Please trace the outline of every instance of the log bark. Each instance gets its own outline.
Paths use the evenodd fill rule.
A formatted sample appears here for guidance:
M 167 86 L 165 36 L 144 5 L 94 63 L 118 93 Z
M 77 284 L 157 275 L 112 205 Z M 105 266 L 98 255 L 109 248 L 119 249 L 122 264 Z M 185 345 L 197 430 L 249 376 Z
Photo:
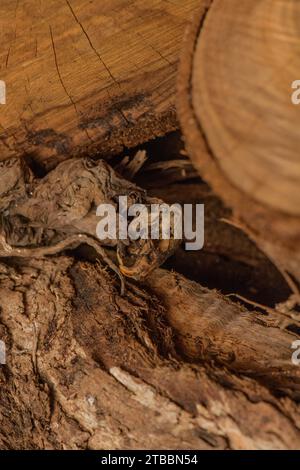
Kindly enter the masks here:
M 300 376 L 297 367 L 290 365 L 290 344 L 295 338 L 295 334 L 279 328 L 278 319 L 247 311 L 229 300 L 176 274 L 161 270 L 156 270 L 143 287 L 130 281 L 126 297 L 119 296 L 118 281 L 94 264 L 65 257 L 45 260 L 20 261 L 1 265 L 1 334 L 7 348 L 7 365 L 0 367 L 1 381 L 0 410 L 1 419 L 0 436 L 1 448 L 114 449 L 160 448 L 219 449 L 300 448 L 300 424 L 299 405 L 294 401 L 299 395 Z
M 300 449 L 300 368 L 292 362 L 293 344 L 299 337 L 300 326 L 296 311 L 276 308 L 249 309 L 214 290 L 210 290 L 174 272 L 157 268 L 145 281 L 127 280 L 125 296 L 120 294 L 119 279 L 103 264 L 82 259 L 87 253 L 72 253 L 40 259 L 8 257 L 0 262 L 0 339 L 5 345 L 6 363 L 0 366 L 0 449 Z M 175 2 L 121 2 L 105 1 L 90 4 L 76 0 L 43 2 L 35 9 L 33 0 L 14 5 L 6 0 L 0 10 L 6 37 L 10 45 L 2 59 L 5 64 L 4 78 L 17 98 L 3 109 L 1 159 L 20 154 L 29 156 L 48 169 L 67 157 L 96 152 L 112 153 L 175 127 L 176 120 L 173 108 L 174 84 L 178 46 L 189 13 L 198 5 L 198 1 Z M 222 2 L 203 0 L 201 13 L 187 39 L 182 68 L 179 110 L 189 150 L 199 170 L 233 208 L 236 217 L 242 217 L 241 206 L 234 204 L 236 196 L 247 204 L 250 216 L 243 223 L 249 233 L 265 247 L 270 243 L 272 255 L 276 246 L 287 270 L 298 276 L 298 216 L 266 206 L 266 202 L 246 193 L 242 197 L 232 181 L 227 180 L 210 154 L 191 108 L 190 79 L 196 42 L 207 9 Z M 227 227 L 230 237 L 216 235 L 222 224 L 218 219 L 231 214 L 204 194 L 209 210 L 209 251 L 257 266 L 266 261 L 248 240 Z M 184 187 L 182 183 L 171 188 L 154 189 L 152 193 L 172 202 L 179 192 L 183 202 L 203 202 L 200 185 Z M 1 199 L 1 216 L 9 214 L 4 209 L 11 196 L 6 181 Z M 27 170 L 25 181 L 10 181 L 20 192 L 34 176 Z M 271 236 L 264 237 L 262 228 L 269 225 L 273 223 Z M 251 222 L 256 216 L 259 232 L 251 233 Z M 283 249 L 292 254 L 292 239 L 296 242 L 289 264 Z M 192 263 L 202 263 L 201 255 L 194 255 Z M 91 192 L 88 186 L 84 199 L 90 202 Z M 174 173 L 169 175 L 170 181 L 181 180 Z M 42 193 L 35 193 L 37 208 Z M 281 229 L 288 220 L 287 233 Z M 94 185 L 99 192 L 101 184 L 97 181 Z M 33 191 L 25 191 L 30 200 Z M 49 201 L 55 201 L 48 190 Z M 31 25 L 32 37 L 27 34 Z
M 300 281 L 300 243 L 299 184 L 300 180 L 299 135 L 296 124 L 299 119 L 300 107 L 291 103 L 292 83 L 297 79 L 299 34 L 294 21 L 300 14 L 299 3 L 295 1 L 286 2 L 263 0 L 254 3 L 249 1 L 242 2 L 227 0 L 202 0 L 200 12 L 186 37 L 179 79 L 178 109 L 188 151 L 200 173 L 228 205 L 233 208 L 234 218 L 270 257 Z
M 175 105 L 177 63 L 183 33 L 192 13 L 197 7 L 197 1 L 171 2 L 161 0 L 135 1 L 103 0 L 96 2 L 87 2 L 83 0 L 53 0 L 42 2 L 35 0 L 12 1 L 2 0 L 0 8 L 1 73 L 0 78 L 6 82 L 7 95 L 6 104 L 0 107 L 0 159 L 26 154 L 47 167 L 52 167 L 63 159 L 85 154 L 107 154 L 120 152 L 124 146 L 131 147 L 177 128 Z

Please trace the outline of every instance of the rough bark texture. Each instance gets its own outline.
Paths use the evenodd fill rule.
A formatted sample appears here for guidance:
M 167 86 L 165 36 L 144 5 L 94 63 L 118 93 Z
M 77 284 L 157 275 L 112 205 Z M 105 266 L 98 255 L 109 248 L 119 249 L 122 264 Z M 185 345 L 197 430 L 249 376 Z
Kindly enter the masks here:
M 298 448 L 300 443 L 299 407 L 289 398 L 274 395 L 275 391 L 283 390 L 296 397 L 299 389 L 299 374 L 289 370 L 289 346 L 295 335 L 278 328 L 277 319 L 267 318 L 258 313 L 250 313 L 219 295 L 181 277 L 164 271 L 156 271 L 143 288 L 130 283 L 126 297 L 120 297 L 118 286 L 108 273 L 87 262 L 74 262 L 73 258 L 59 257 L 54 259 L 15 263 L 11 266 L 1 264 L 1 334 L 7 345 L 8 364 L 0 368 L 1 380 L 1 448 L 90 448 L 94 449 L 179 448 L 221 449 L 262 448 Z
M 198 0 L 173 1 L 157 0 L 103 0 L 99 1 L 71 0 L 2 0 L 0 5 L 1 75 L 1 80 L 5 80 L 7 89 L 7 104 L 0 108 L 1 133 L 0 142 L 0 159 L 28 154 L 45 166 L 52 167 L 59 161 L 76 155 L 100 153 L 102 155 L 120 152 L 123 146 L 130 147 L 177 128 L 175 106 L 177 64 L 184 30 L 198 4 Z
M 137 279 L 144 278 L 152 270 L 163 262 L 176 248 L 181 241 L 174 239 L 175 222 L 171 223 L 169 240 L 165 240 L 147 238 L 129 239 L 127 235 L 120 236 L 118 218 L 121 214 L 128 231 L 127 211 L 133 204 L 143 204 L 148 210 L 152 203 L 161 204 L 161 200 L 148 197 L 146 191 L 121 177 L 104 160 L 94 161 L 88 158 L 68 160 L 60 164 L 43 178 L 35 178 L 30 168 L 20 159 L 11 159 L 0 162 L 0 205 L 1 211 L 0 234 L 0 257 L 40 257 L 57 254 L 66 249 L 75 248 L 83 244 L 90 245 L 103 260 L 120 275 L 122 281 L 121 274 Z M 110 225 L 115 224 L 114 233 L 106 228 L 103 239 L 97 235 L 97 225 L 102 219 L 107 224 L 107 211 L 97 215 L 97 207 L 110 204 L 115 216 L 110 214 Z M 161 232 L 162 220 L 158 211 L 154 221 L 144 214 L 144 222 L 149 233 L 153 222 Z M 116 267 L 102 246 L 115 248 L 120 268 Z M 120 207 L 120 196 L 126 199 L 126 211 Z M 131 217 L 131 222 L 137 222 L 138 214 Z
M 106 163 L 83 159 L 58 162 L 88 150 L 89 156 L 98 151 L 109 153 L 171 129 L 176 125 L 173 101 L 177 54 L 183 29 L 198 1 L 118 1 L 84 2 L 77 0 L 38 2 L 31 0 L 13 3 L 6 0 L 0 7 L 0 19 L 5 25 L 3 36 L 9 43 L 8 52 L 2 56 L 9 93 L 16 95 L 14 103 L 9 100 L 1 121 L 0 158 L 18 156 L 1 163 L 0 188 L 0 340 L 6 344 L 6 364 L 0 366 L 0 449 L 300 449 L 300 368 L 291 361 L 293 341 L 299 339 L 300 321 L 293 295 L 298 286 L 286 275 L 285 268 L 300 280 L 298 251 L 298 225 L 287 215 L 277 218 L 253 201 L 249 205 L 249 220 L 257 220 L 261 232 L 254 234 L 246 229 L 272 257 L 269 261 L 244 234 L 224 221 L 232 216 L 205 184 L 195 177 L 195 172 L 176 146 L 175 157 L 166 161 L 162 155 L 150 161 L 136 179 L 141 187 L 152 188 L 149 193 L 118 177 Z M 167 202 L 206 203 L 206 244 L 203 252 L 186 254 L 181 247 L 167 265 L 169 269 L 176 267 L 190 279 L 167 269 L 156 269 L 144 280 L 127 280 L 125 293 L 121 294 L 118 276 L 102 260 L 118 246 L 118 240 L 104 248 L 95 239 L 95 208 L 101 202 L 113 202 L 123 192 L 134 197 L 132 202 L 149 202 L 151 197 L 160 197 Z M 203 0 L 200 15 L 187 38 L 180 85 L 180 114 L 189 150 L 203 175 L 229 203 L 235 199 L 236 189 L 224 179 L 207 147 L 191 108 L 190 79 L 195 42 L 207 10 L 214 2 Z M 144 161 L 145 155 L 139 153 L 139 161 L 118 160 L 117 166 L 131 177 Z M 61 249 L 77 247 L 83 241 L 88 242 L 101 256 L 95 261 L 95 252 L 84 249 L 65 253 Z M 147 251 L 143 245 L 138 253 L 144 261 L 152 252 L 161 255 L 159 242 Z M 155 258 L 151 268 L 161 263 L 171 251 Z M 281 233 L 281 241 L 275 254 L 274 233 Z M 271 219 L 273 223 L 271 236 L 262 236 Z M 226 294 L 241 294 L 240 302 L 233 301 Z M 286 222 L 290 223 L 286 238 L 282 230 Z M 223 291 L 211 290 L 192 279 Z M 276 269 L 283 259 L 284 270 Z M 240 214 L 233 203 L 235 217 Z M 47 253 L 55 256 L 39 258 Z
M 204 449 L 277 449 L 300 448 L 300 369 L 291 363 L 292 345 L 300 331 L 296 312 L 284 305 L 251 311 L 217 292 L 169 271 L 157 270 L 142 283 L 127 280 L 125 295 L 120 295 L 119 280 L 106 265 L 94 263 L 94 253 L 89 253 L 90 261 L 77 260 L 86 253 L 63 256 L 56 249 L 56 257 L 42 258 L 7 256 L 0 265 L 0 338 L 6 344 L 7 364 L 0 367 L 1 390 L 0 401 L 0 448 L 100 449 L 175 448 Z M 120 178 L 106 164 L 79 160 L 64 163 L 41 179 L 35 178 L 25 163 L 13 160 L 2 165 L 2 224 L 16 229 L 17 225 L 8 223 L 11 217 L 27 217 L 22 230 L 5 234 L 16 250 L 45 250 L 46 237 L 36 238 L 36 232 L 55 229 L 55 234 L 48 241 L 65 240 L 75 227 L 87 230 L 86 235 L 93 236 L 96 221 L 91 217 L 95 201 L 106 201 L 123 191 L 146 193 Z M 195 181 L 151 188 L 149 196 L 161 197 L 167 202 L 205 202 L 207 243 L 203 252 L 188 255 L 180 249 L 171 263 L 190 276 L 202 266 L 202 281 L 211 276 L 212 287 L 216 282 L 216 267 L 209 257 L 225 257 L 238 276 L 250 277 L 252 290 L 254 271 L 257 276 L 257 284 L 263 280 L 260 293 L 265 301 L 268 272 L 270 303 L 285 301 L 291 292 L 281 276 L 244 235 L 220 219 L 231 215 L 203 182 Z M 151 164 L 138 178 L 153 186 L 156 171 L 171 168 L 170 181 L 182 178 L 182 160 Z M 219 270 L 234 292 L 239 292 L 239 287 L 228 279 L 228 265 Z M 66 189 L 64 167 L 69 166 Z M 72 188 L 77 188 L 75 200 Z M 68 224 L 58 223 L 63 218 Z M 94 221 L 89 226 L 84 220 Z

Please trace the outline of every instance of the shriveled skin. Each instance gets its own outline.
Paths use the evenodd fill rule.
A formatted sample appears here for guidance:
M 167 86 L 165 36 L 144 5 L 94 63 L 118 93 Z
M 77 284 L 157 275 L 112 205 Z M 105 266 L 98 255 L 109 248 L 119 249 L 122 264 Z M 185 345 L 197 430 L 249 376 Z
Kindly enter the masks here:
M 96 214 L 96 210 L 99 205 L 105 203 L 113 204 L 118 211 L 118 196 L 127 196 L 128 206 L 138 203 L 148 205 L 162 201 L 148 197 L 145 191 L 122 178 L 104 161 L 94 161 L 88 158 L 68 160 L 60 164 L 42 179 L 35 178 L 26 163 L 19 159 L 0 162 L 0 204 L 1 216 L 0 239 L 0 257 L 16 256 L 21 257 L 40 257 L 56 254 L 66 249 L 74 248 L 83 243 L 91 245 L 107 264 L 119 274 L 119 270 L 126 276 L 141 279 L 145 277 L 156 267 L 172 254 L 180 242 L 179 240 L 130 240 L 108 239 L 100 241 L 96 235 L 96 228 L 99 218 Z M 119 269 L 114 264 L 104 249 L 103 246 L 116 248 L 119 265 Z

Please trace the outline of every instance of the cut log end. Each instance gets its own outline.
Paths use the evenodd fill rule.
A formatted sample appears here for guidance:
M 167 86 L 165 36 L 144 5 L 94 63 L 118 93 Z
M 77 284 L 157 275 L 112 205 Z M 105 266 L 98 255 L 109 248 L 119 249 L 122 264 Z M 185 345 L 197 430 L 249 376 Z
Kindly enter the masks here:
M 300 14 L 299 4 L 295 1 L 288 2 L 263 0 L 257 3 L 222 0 L 204 0 L 200 12 L 186 35 L 178 83 L 179 88 L 178 105 L 179 116 L 190 156 L 201 175 L 233 210 L 236 217 L 244 222 L 252 236 L 258 240 L 268 240 L 268 245 L 277 244 L 276 250 L 268 251 L 288 266 L 287 258 L 293 253 L 299 261 L 300 221 L 300 141 L 297 125 L 300 115 L 300 108 L 292 103 L 292 84 L 297 77 L 299 50 L 299 34 L 295 20 Z

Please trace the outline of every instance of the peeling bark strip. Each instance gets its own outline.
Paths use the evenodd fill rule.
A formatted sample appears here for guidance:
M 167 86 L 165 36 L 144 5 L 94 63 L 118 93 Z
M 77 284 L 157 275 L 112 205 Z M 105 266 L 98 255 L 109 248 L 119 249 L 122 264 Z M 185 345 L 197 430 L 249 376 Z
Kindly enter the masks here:
M 57 254 L 66 249 L 75 248 L 84 243 L 91 246 L 108 266 L 118 273 L 122 279 L 121 274 L 138 279 L 146 277 L 153 269 L 161 264 L 175 249 L 180 244 L 180 240 L 174 238 L 174 222 L 170 221 L 170 240 L 152 239 L 110 238 L 98 240 L 96 232 L 98 222 L 97 209 L 101 204 L 110 204 L 117 213 L 120 196 L 126 197 L 128 208 L 135 204 L 142 204 L 147 208 L 154 204 L 162 204 L 160 200 L 148 197 L 145 191 L 117 175 L 109 165 L 103 161 L 96 161 L 86 158 L 68 160 L 60 164 L 42 179 L 34 178 L 29 168 L 19 159 L 11 159 L 0 163 L 0 214 L 1 218 L 0 233 L 0 257 L 40 257 Z M 120 267 L 120 272 L 102 246 L 115 248 Z M 149 226 L 152 220 L 148 220 Z
M 214 291 L 209 290 L 178 275 L 170 276 L 167 272 L 158 270 L 147 282 L 152 288 L 155 294 L 159 296 L 166 308 L 170 325 L 175 333 L 177 346 L 183 357 L 194 362 L 202 359 L 226 367 L 232 371 L 244 374 L 253 378 L 274 390 L 289 395 L 295 400 L 300 400 L 300 369 L 292 364 L 292 343 L 298 335 L 291 333 L 287 328 L 294 322 L 285 318 L 279 313 L 273 312 L 266 313 L 250 312 Z
M 0 159 L 28 154 L 49 168 L 70 157 L 101 152 L 101 154 L 118 153 L 124 147 L 133 147 L 159 135 L 163 135 L 178 127 L 175 110 L 176 80 L 177 63 L 183 34 L 192 13 L 197 10 L 198 0 L 185 0 L 181 2 L 170 2 L 163 0 L 124 0 L 105 0 L 90 2 L 83 0 L 54 0 L 43 2 L 36 0 L 19 1 L 1 0 L 0 10 L 1 78 L 7 85 L 7 104 L 0 107 Z
M 189 154 L 200 174 L 233 210 L 236 221 L 279 266 L 300 281 L 300 190 L 299 132 L 295 123 L 299 122 L 300 107 L 291 104 L 291 87 L 299 71 L 299 33 L 293 19 L 300 16 L 300 3 L 296 0 L 285 2 L 278 0 L 260 0 L 256 2 L 233 0 L 202 0 L 200 11 L 185 38 L 178 82 L 178 111 Z
M 74 262 L 73 258 L 59 257 L 27 261 L 20 259 L 12 266 L 0 264 L 0 333 L 7 346 L 7 365 L 0 367 L 1 392 L 0 397 L 0 448 L 111 449 L 244 449 L 300 449 L 300 407 L 289 398 L 277 398 L 269 391 L 278 385 L 278 376 L 268 369 L 261 348 L 256 356 L 241 339 L 241 331 L 253 329 L 258 345 L 263 343 L 280 357 L 284 357 L 286 333 L 257 321 L 257 314 L 250 313 L 219 296 L 174 274 L 159 270 L 153 274 L 144 289 L 129 281 L 126 297 L 120 297 L 117 285 L 105 270 L 86 262 Z M 215 340 L 215 356 L 205 355 L 199 345 L 193 345 L 193 338 L 206 338 L 208 327 Z M 239 350 L 240 356 L 229 367 L 215 368 L 214 358 L 221 357 L 225 364 L 225 353 L 230 341 L 235 351 Z M 248 377 L 256 367 L 259 372 L 265 367 L 262 379 L 267 387 Z M 227 330 L 228 342 L 222 340 L 220 324 Z M 289 376 L 282 374 L 282 382 L 288 390 Z M 187 296 L 193 306 L 184 315 Z M 207 315 L 207 301 L 211 304 L 210 322 Z M 282 365 L 280 360 L 276 365 L 278 372 Z M 295 373 L 295 385 L 299 376 Z

